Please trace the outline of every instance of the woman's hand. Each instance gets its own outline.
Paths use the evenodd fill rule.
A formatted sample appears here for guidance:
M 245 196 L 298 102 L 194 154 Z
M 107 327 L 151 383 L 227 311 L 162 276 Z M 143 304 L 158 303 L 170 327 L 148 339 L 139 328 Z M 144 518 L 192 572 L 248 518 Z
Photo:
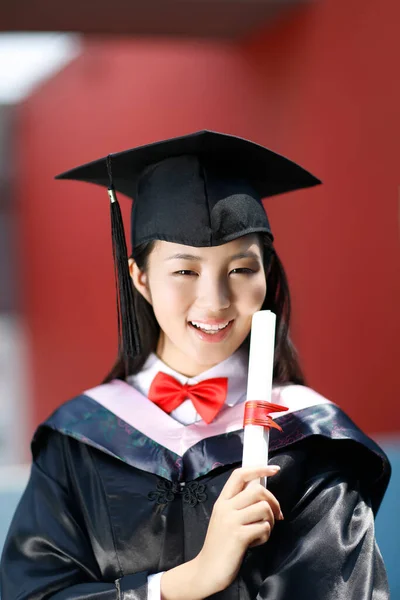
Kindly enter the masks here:
M 208 595 L 215 593 L 229 586 L 235 578 L 240 568 L 245 552 L 249 547 L 263 544 L 269 539 L 275 520 L 283 519 L 279 503 L 275 497 L 257 481 L 261 477 L 274 475 L 279 471 L 279 467 L 267 467 L 256 469 L 241 468 L 234 471 L 227 482 L 214 506 L 203 548 L 197 558 L 200 573 L 207 574 L 204 583 L 212 588 Z
M 269 539 L 275 520 L 284 519 L 277 499 L 257 481 L 262 477 L 275 475 L 279 471 L 279 467 L 270 466 L 263 468 L 239 468 L 231 474 L 214 506 L 203 547 L 198 556 L 193 560 L 163 574 L 161 581 L 162 597 L 166 600 L 182 598 L 195 600 L 205 598 L 228 587 L 236 577 L 247 549 L 264 543 Z

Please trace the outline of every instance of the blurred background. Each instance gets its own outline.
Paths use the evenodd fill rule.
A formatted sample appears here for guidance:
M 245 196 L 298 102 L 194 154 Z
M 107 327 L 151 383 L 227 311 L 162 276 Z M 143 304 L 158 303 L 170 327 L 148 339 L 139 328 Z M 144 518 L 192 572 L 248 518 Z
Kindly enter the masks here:
M 108 200 L 105 190 L 81 183 L 53 181 L 55 174 L 112 152 L 201 129 L 212 129 L 249 138 L 293 159 L 322 179 L 324 186 L 271 199 L 266 202 L 278 249 L 287 269 L 293 297 L 293 330 L 309 385 L 338 404 L 387 451 L 393 466 L 393 478 L 377 519 L 377 536 L 388 570 L 393 600 L 400 599 L 400 522 L 398 498 L 400 493 L 400 410 L 399 406 L 400 334 L 400 124 L 399 34 L 400 6 L 397 0 L 297 0 L 156 0 L 87 4 L 72 0 L 66 4 L 38 0 L 34 3 L 6 3 L 0 9 L 0 549 L 11 517 L 29 473 L 29 441 L 36 426 L 60 403 L 101 381 L 116 356 L 116 320 Z M 130 202 L 121 198 L 128 232 Z

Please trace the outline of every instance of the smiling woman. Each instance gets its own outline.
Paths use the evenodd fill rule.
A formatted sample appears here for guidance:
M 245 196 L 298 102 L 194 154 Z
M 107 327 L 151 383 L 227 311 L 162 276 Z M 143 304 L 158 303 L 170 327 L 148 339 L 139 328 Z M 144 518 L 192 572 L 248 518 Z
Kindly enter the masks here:
M 162 361 L 175 370 L 183 370 L 186 376 L 193 377 L 223 361 L 239 348 L 249 334 L 252 315 L 261 308 L 266 294 L 266 276 L 263 266 L 263 248 L 258 234 L 249 234 L 217 247 L 191 248 L 165 241 L 157 241 L 150 255 L 146 272 L 140 269 L 131 258 L 131 274 L 135 287 L 151 305 L 161 331 L 155 351 Z M 187 252 L 193 249 L 193 254 Z
M 160 342 L 164 337 L 164 331 L 155 315 L 148 283 L 148 273 L 150 258 L 155 248 L 163 247 L 166 255 L 165 261 L 167 265 L 171 262 L 170 271 L 164 271 L 172 277 L 185 278 L 198 278 L 200 265 L 193 265 L 195 261 L 201 262 L 199 251 L 209 256 L 210 266 L 219 254 L 223 258 L 222 262 L 223 274 L 227 281 L 234 276 L 242 285 L 247 286 L 249 276 L 258 274 L 257 281 L 261 278 L 265 286 L 261 308 L 265 310 L 271 310 L 276 314 L 277 322 L 274 369 L 274 381 L 276 385 L 289 383 L 298 384 L 305 383 L 295 348 L 289 336 L 290 313 L 291 309 L 289 289 L 285 272 L 282 263 L 273 247 L 271 237 L 264 234 L 250 234 L 234 241 L 246 249 L 232 255 L 229 250 L 229 243 L 218 247 L 195 249 L 191 246 L 192 253 L 188 252 L 188 247 L 184 246 L 185 252 L 172 252 L 172 247 L 183 247 L 176 244 L 160 241 L 148 242 L 137 247 L 134 253 L 135 259 L 129 259 L 130 272 L 132 280 L 137 279 L 132 288 L 133 300 L 139 328 L 141 344 L 141 351 L 133 357 L 127 370 L 125 359 L 121 354 L 104 383 L 117 379 L 123 379 L 140 371 L 150 353 L 161 352 Z M 200 368 L 195 366 L 191 370 L 189 363 L 193 348 L 189 348 L 189 353 L 180 367 L 186 375 Z M 248 324 L 248 331 L 242 345 L 245 352 L 248 353 L 250 324 Z M 176 261 L 183 261 L 186 268 L 175 271 L 172 265 Z M 168 307 L 163 305 L 165 297 L 163 294 L 159 303 L 163 312 L 168 311 Z M 255 240 L 257 250 L 249 250 L 250 240 Z M 234 268 L 230 261 L 249 266 Z M 159 267 L 169 269 L 158 260 Z M 204 341 L 213 342 L 208 334 Z M 153 258 L 157 261 L 157 251 Z M 221 284 L 217 281 L 216 290 Z M 206 352 L 208 362 L 210 357 Z M 169 255 L 167 248 L 171 248 Z M 200 372 L 206 368 L 202 366 Z M 244 291 L 244 286 L 239 289 Z M 226 319 L 222 318 L 224 324 Z
M 374 516 L 385 492 L 391 470 L 385 455 L 337 406 L 305 386 L 297 355 L 289 336 L 290 298 L 285 271 L 275 250 L 270 225 L 261 200 L 267 196 L 316 185 L 319 181 L 296 164 L 252 142 L 223 134 L 201 132 L 112 155 L 59 176 L 106 185 L 111 202 L 112 233 L 118 296 L 119 350 L 116 365 L 103 383 L 64 404 L 39 427 L 32 442 L 33 462 L 30 480 L 17 510 L 4 547 L 2 573 L 2 600 L 97 600 L 201 600 L 209 597 L 230 600 L 309 600 L 388 599 L 385 569 L 374 536 Z M 289 409 L 287 415 L 275 418 L 285 433 L 279 438 L 273 429 L 270 438 L 270 464 L 251 469 L 240 468 L 243 450 L 243 423 L 251 318 L 261 308 L 276 313 L 273 403 Z M 132 197 L 132 254 L 128 259 L 121 215 L 115 189 Z M 257 482 L 268 475 L 268 490 Z

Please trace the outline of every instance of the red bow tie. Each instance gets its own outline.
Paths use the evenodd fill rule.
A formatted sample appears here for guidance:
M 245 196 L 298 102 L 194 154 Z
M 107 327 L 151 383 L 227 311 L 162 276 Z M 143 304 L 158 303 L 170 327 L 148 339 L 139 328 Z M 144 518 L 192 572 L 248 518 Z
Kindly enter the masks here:
M 148 395 L 149 399 L 166 412 L 170 413 L 183 403 L 187 399 L 191 400 L 196 410 L 203 420 L 209 424 L 215 417 L 221 409 L 225 401 L 227 392 L 228 383 L 228 379 L 222 377 L 205 380 L 193 385 L 182 384 L 173 377 L 160 371 L 153 380 Z

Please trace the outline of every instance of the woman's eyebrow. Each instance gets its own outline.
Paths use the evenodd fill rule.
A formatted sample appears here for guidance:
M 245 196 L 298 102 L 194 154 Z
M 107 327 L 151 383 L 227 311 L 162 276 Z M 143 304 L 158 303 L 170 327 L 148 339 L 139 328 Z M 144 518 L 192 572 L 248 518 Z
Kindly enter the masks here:
M 243 258 L 253 258 L 259 260 L 260 258 L 260 256 L 254 252 L 250 250 L 241 252 L 235 254 L 230 257 L 230 260 L 235 260 Z
M 189 254 L 182 253 L 179 253 L 172 255 L 165 259 L 166 260 L 181 259 L 195 261 L 203 261 L 202 257 Z
M 170 256 L 165 259 L 166 261 L 171 260 L 177 259 L 195 261 L 202 261 L 206 260 L 202 257 L 186 253 L 177 253 Z M 250 250 L 246 251 L 243 251 L 235 254 L 229 257 L 229 261 L 245 258 L 253 258 L 259 260 L 261 257 L 254 252 Z

